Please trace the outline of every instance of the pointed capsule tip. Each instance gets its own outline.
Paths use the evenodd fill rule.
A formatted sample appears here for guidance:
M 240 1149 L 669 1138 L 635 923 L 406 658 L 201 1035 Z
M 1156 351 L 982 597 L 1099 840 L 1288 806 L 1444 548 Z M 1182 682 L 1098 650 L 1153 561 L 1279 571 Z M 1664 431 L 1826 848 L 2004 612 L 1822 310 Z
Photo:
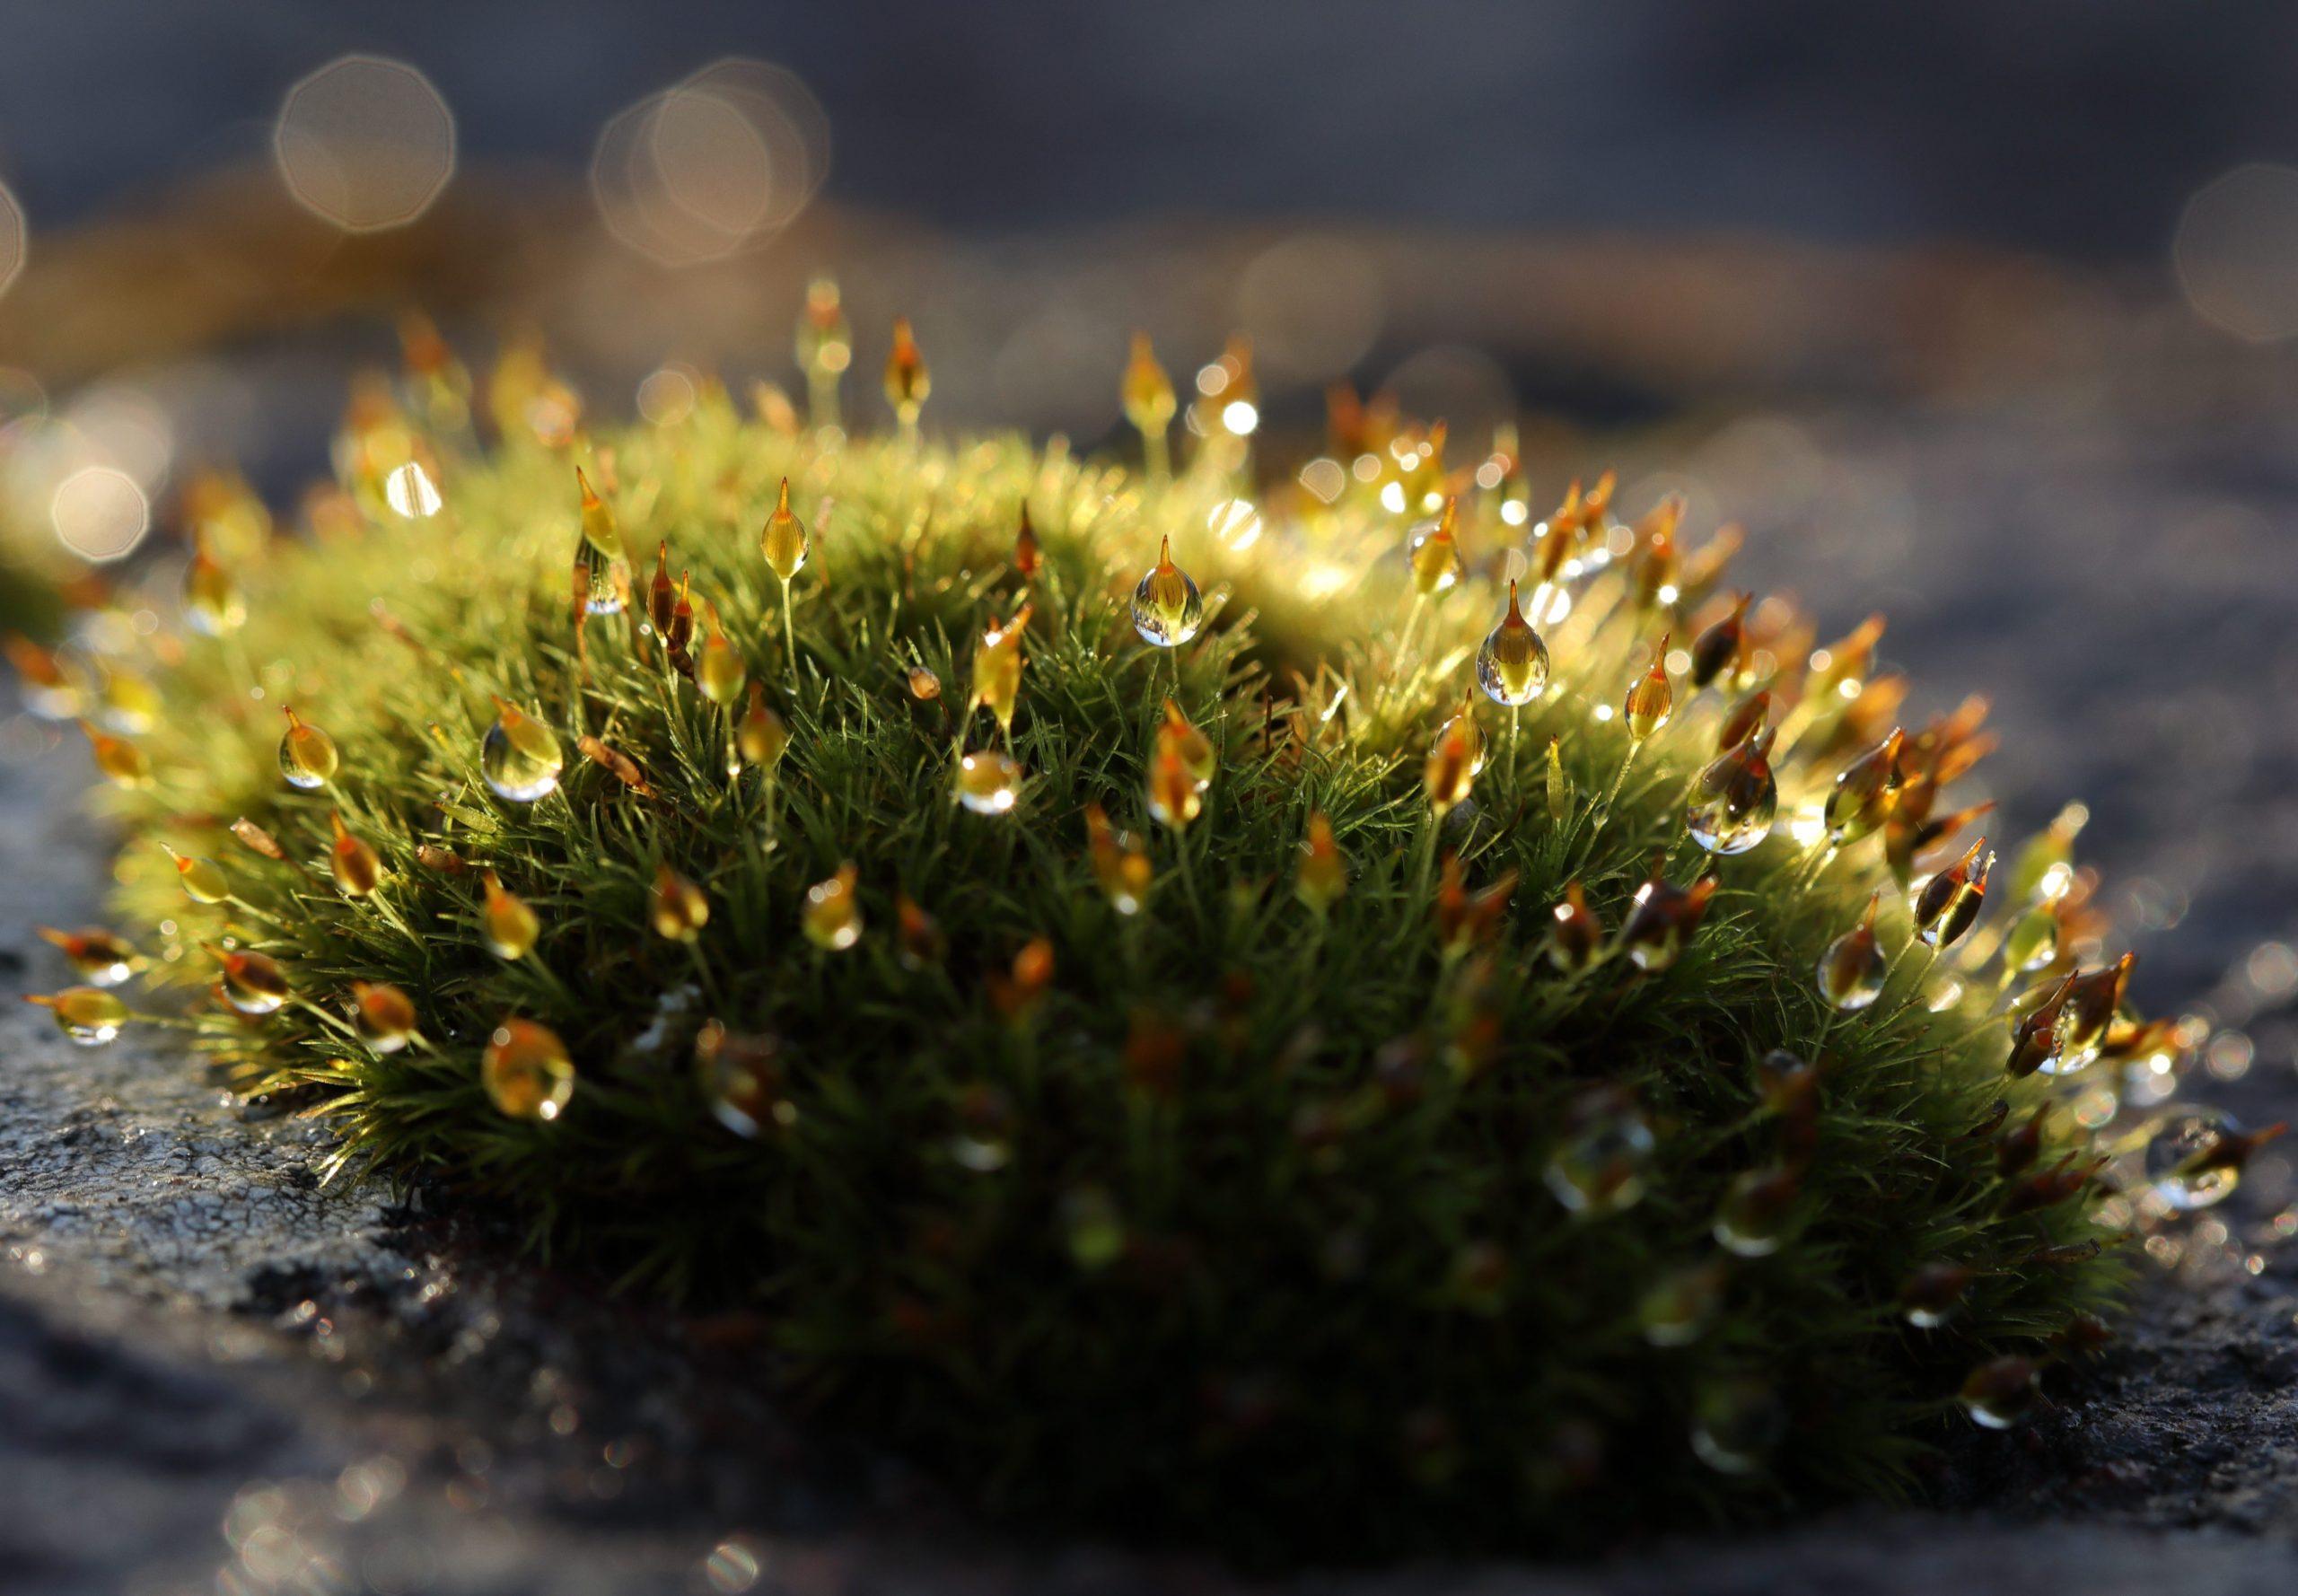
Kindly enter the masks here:
M 788 478 L 785 476 L 781 478 L 778 491 L 776 514 L 790 514 L 790 486 Z

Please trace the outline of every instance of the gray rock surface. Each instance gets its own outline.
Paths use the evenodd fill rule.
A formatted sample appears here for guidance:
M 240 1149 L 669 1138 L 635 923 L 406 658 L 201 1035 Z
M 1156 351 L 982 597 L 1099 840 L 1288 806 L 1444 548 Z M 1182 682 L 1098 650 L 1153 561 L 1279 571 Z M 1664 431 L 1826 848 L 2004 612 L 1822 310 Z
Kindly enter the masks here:
M 681 1322 L 506 1258 L 480 1215 L 425 1214 L 372 1187 L 318 1180 L 326 1145 L 306 1126 L 232 1103 L 160 1031 L 80 1050 L 13 996 L 60 985 L 60 969 L 30 928 L 89 918 L 101 893 L 103 837 L 81 810 L 79 755 L 20 719 L 0 739 L 0 1589 L 60 1595 L 104 1592 L 1231 1591 L 1240 1581 L 1204 1563 L 1011 1539 L 969 1526 L 899 1470 L 787 1431 L 709 1323 Z M 2023 401 L 1986 414 L 1759 419 L 1666 442 L 1713 508 L 1748 515 L 1757 532 L 1750 579 L 1798 589 L 1846 627 L 1873 603 L 1892 613 L 1889 654 L 1915 671 L 1924 708 L 1990 691 L 2008 743 L 1995 768 L 2013 835 L 2079 793 L 2098 812 L 2084 851 L 2109 870 L 2154 1008 L 2194 1007 L 2231 1030 L 2194 1090 L 2254 1119 L 2298 1109 L 2284 960 L 2259 948 L 2298 943 L 2298 657 L 2287 530 L 2298 524 L 2298 440 L 2222 418 L 2206 396 L 2167 431 Z M 2271 1156 L 2228 1206 L 2158 1250 L 2123 1341 L 2068 1405 L 2011 1436 L 1973 1436 L 1939 1471 L 1936 1510 L 1846 1514 L 1756 1537 L 1637 1548 L 1595 1565 L 1430 1568 L 1297 1581 L 1302 1590 L 1535 1593 L 1592 1591 L 2286 1592 L 2298 1578 L 2298 1228 L 2290 1162 Z

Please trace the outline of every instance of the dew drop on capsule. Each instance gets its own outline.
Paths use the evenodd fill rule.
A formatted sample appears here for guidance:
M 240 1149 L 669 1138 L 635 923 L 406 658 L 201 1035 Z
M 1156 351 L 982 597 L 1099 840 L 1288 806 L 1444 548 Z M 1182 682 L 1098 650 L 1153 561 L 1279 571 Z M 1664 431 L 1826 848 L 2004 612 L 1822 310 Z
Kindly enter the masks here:
M 92 759 L 100 774 L 110 784 L 125 790 L 139 790 L 152 784 L 152 767 L 148 755 L 138 742 L 103 732 L 83 720 L 80 724 L 88 740 Z
M 1408 532 L 1407 559 L 1415 592 L 1421 598 L 1433 597 L 1449 590 L 1458 583 L 1462 569 L 1455 536 L 1456 501 L 1447 497 L 1440 515 L 1417 523 Z
M 417 1034 L 417 1019 L 414 1004 L 402 989 L 386 983 L 355 982 L 352 988 L 355 1025 L 362 1039 L 378 1055 L 390 1055 L 404 1049 Z
M 1147 784 L 1146 806 L 1153 820 L 1176 832 L 1182 830 L 1203 812 L 1203 790 L 1189 773 L 1179 752 L 1161 738 L 1154 748 Z
M 859 940 L 864 924 L 856 892 L 858 868 L 847 862 L 831 877 L 808 889 L 802 912 L 802 928 L 808 940 L 819 948 L 835 951 L 851 948 Z
M 1679 1347 L 1695 1343 L 1713 1322 L 1721 1306 L 1727 1275 L 1721 1264 L 1712 1263 L 1676 1270 L 1663 1276 L 1646 1292 L 1639 1305 L 1638 1317 L 1644 1337 L 1648 1345 L 1659 1347 Z
M 496 1109 L 508 1118 L 555 1121 L 570 1101 L 575 1083 L 575 1071 L 565 1045 L 555 1032 L 538 1022 L 508 1017 L 495 1029 L 481 1057 L 481 1083 Z
M 1204 619 L 1203 601 L 1197 583 L 1171 559 L 1170 536 L 1162 539 L 1158 561 L 1138 582 L 1132 598 L 1132 618 L 1137 633 L 1144 641 L 1154 646 L 1171 648 L 1186 644 L 1197 635 Z
M 1734 1178 L 1727 1188 L 1711 1230 L 1716 1241 L 1736 1256 L 1751 1258 L 1769 1256 L 1783 1245 L 1801 1182 L 1793 1171 L 1782 1167 L 1745 1172 Z
M 2004 1431 L 2014 1426 L 2032 1409 L 2038 1399 L 2038 1366 L 2032 1360 L 2014 1355 L 1995 1358 L 1973 1369 L 1959 1392 L 1959 1401 L 1972 1420 L 1984 1428 Z
M 489 951 L 499 958 L 511 961 L 526 956 L 531 951 L 540 934 L 539 917 L 525 901 L 503 887 L 496 872 L 488 870 L 483 875 L 485 899 L 481 914 L 481 935 Z
M 213 556 L 204 530 L 194 532 L 194 554 L 184 576 L 183 606 L 186 618 L 193 629 L 207 636 L 222 636 L 243 626 L 247 618 L 246 603 L 238 584 L 229 570 Z
M 1566 1136 L 1550 1155 L 1543 1178 L 1553 1197 L 1570 1213 L 1587 1219 L 1613 1214 L 1634 1205 L 1645 1194 L 1646 1171 L 1655 1146 L 1653 1133 L 1640 1109 L 1622 1093 L 1599 1090 L 1576 1105 Z
M 746 1139 L 756 1139 L 770 1126 L 794 1123 L 794 1109 L 782 1095 L 778 1042 L 765 1035 L 733 1033 L 715 1019 L 704 1025 L 695 1043 L 695 1060 L 699 1086 L 715 1118 L 729 1131 Z
M 790 487 L 786 476 L 780 482 L 776 506 L 767 521 L 761 537 L 761 551 L 769 567 L 783 583 L 790 583 L 803 566 L 811 549 L 811 536 L 803 522 L 794 513 L 790 505 Z
M 290 785 L 303 790 L 314 790 L 325 785 L 336 773 L 338 764 L 338 750 L 331 737 L 322 729 L 301 720 L 291 706 L 284 708 L 289 727 L 278 744 L 278 764 L 283 776 Z
M 86 927 L 75 933 L 40 925 L 36 931 L 40 937 L 59 950 L 76 975 L 90 985 L 100 987 L 116 987 L 128 979 L 139 960 L 132 946 L 116 934 L 99 927 Z
M 580 468 L 575 469 L 581 495 L 579 564 L 588 577 L 584 609 L 592 615 L 610 615 L 621 611 L 629 578 L 622 538 L 613 511 L 593 489 Z
M 1743 1476 L 1759 1470 L 1787 1434 L 1786 1412 L 1775 1390 L 1759 1381 L 1743 1380 L 1715 1383 L 1703 1390 L 1696 1399 L 1689 1443 L 1696 1456 L 1711 1469 L 1728 1476 Z
M 1022 766 L 1009 756 L 995 750 L 984 750 L 965 754 L 960 761 L 954 788 L 959 802 L 971 812 L 987 815 L 1003 815 L 1014 808 L 1024 776 Z
M 101 1046 L 113 1039 L 131 1015 L 118 995 L 93 987 L 73 987 L 52 995 L 27 995 L 26 1001 L 49 1010 L 58 1029 L 75 1044 L 86 1047 Z
M 657 934 L 670 941 L 690 943 L 696 941 L 709 920 L 710 905 L 703 888 L 663 864 L 658 866 L 649 899 L 650 922 Z
M 1889 969 L 1873 931 L 1880 903 L 1880 895 L 1872 896 L 1857 925 L 1830 943 L 1818 961 L 1817 984 L 1822 998 L 1835 1010 L 1855 1013 L 1871 1006 L 1881 994 Z
M 201 857 L 183 855 L 163 844 L 163 847 L 176 865 L 187 897 L 196 903 L 209 905 L 224 902 L 231 897 L 231 888 L 227 878 L 213 861 Z
M 1727 856 L 1746 853 L 1761 844 L 1770 834 L 1779 804 L 1776 779 L 1768 758 L 1774 733 L 1768 730 L 1730 748 L 1705 767 L 1696 779 L 1686 815 L 1687 830 L 1696 843 L 1708 853 Z
M 2213 1108 L 2179 1107 L 2167 1111 L 2154 1122 L 2145 1147 L 2144 1170 L 2152 1194 L 2168 1207 L 2181 1214 L 2213 1206 L 2232 1194 L 2252 1152 L 2283 1134 L 2286 1127 L 2279 1124 L 2246 1135 L 2232 1118 Z
M 292 992 L 285 970 L 276 960 L 257 951 L 231 950 L 211 945 L 207 950 L 222 965 L 221 988 L 227 1003 L 240 1013 L 252 1016 L 268 1014 L 282 1007 Z
M 563 767 L 563 753 L 558 740 L 548 726 L 498 697 L 498 716 L 482 740 L 480 771 L 490 790 L 504 801 L 532 804 L 557 789 Z
M 1484 640 L 1476 660 L 1477 680 L 1484 694 L 1504 707 L 1518 707 L 1536 697 L 1546 684 L 1550 672 L 1550 656 L 1543 639 L 1521 612 L 1517 582 L 1510 580 L 1506 614 Z
M 1960 1310 L 1976 1272 L 1969 1266 L 1938 1259 L 1918 1267 L 1903 1280 L 1898 1297 L 1902 1315 L 1910 1325 L 1924 1329 L 1939 1329 L 1951 1322 Z

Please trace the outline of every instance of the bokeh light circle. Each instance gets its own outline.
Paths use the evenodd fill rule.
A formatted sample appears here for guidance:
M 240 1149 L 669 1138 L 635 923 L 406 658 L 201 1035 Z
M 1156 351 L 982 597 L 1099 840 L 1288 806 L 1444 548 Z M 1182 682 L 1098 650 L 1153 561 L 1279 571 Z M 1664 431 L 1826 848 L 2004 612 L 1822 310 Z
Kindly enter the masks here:
M 420 71 L 402 61 L 354 54 L 338 58 L 298 82 L 287 93 L 275 126 L 273 145 L 276 162 L 291 196 L 306 210 L 348 232 L 367 232 L 404 225 L 420 216 L 442 193 L 456 165 L 456 129 L 452 113 L 440 92 Z
M 127 472 L 110 467 L 92 466 L 76 471 L 58 484 L 50 501 L 50 517 L 59 540 L 74 554 L 94 564 L 118 560 L 137 547 L 150 527 L 150 505 L 143 490 Z
M 2298 335 L 2298 169 L 2255 162 L 2234 169 L 2205 186 L 2189 199 L 2178 224 L 2172 246 L 2173 262 L 2183 294 L 2197 315 L 2243 339 L 2262 344 Z
M 816 99 L 794 75 L 769 63 L 731 57 L 712 64 L 677 84 L 624 110 L 607 123 L 594 149 L 590 179 L 594 201 L 610 232 L 627 247 L 664 265 L 681 267 L 724 259 L 764 241 L 804 209 L 828 173 L 829 127 Z

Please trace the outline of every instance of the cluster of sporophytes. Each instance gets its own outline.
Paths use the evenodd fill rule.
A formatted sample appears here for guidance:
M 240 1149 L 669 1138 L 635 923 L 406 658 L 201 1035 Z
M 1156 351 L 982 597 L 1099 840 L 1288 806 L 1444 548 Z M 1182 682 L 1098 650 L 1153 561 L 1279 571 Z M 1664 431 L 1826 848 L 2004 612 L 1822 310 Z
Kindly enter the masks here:
M 2220 1196 L 2255 1139 L 2193 1117 L 2146 1192 L 2106 1179 L 2122 1072 L 2171 1070 L 2186 1038 L 2130 1014 L 2063 823 L 2000 869 L 1948 790 L 1984 752 L 1983 705 L 1897 730 L 1903 682 L 1875 666 L 1880 619 L 1823 648 L 1792 606 L 1725 591 L 1732 534 L 1685 550 L 1674 502 L 1622 523 L 1608 478 L 1536 517 L 1508 443 L 1455 469 L 1442 431 L 1342 403 L 1329 454 L 1266 495 L 1246 486 L 1256 397 L 1241 348 L 1197 376 L 1185 470 L 1165 466 L 1175 393 L 1141 344 L 1122 391 L 1150 447 L 1145 473 L 1002 437 L 942 446 L 918 437 L 926 367 L 905 328 L 885 376 L 898 436 L 848 436 L 833 409 L 852 345 L 826 289 L 801 326 L 811 414 L 761 385 L 748 409 L 692 374 L 650 425 L 592 428 L 532 350 L 512 350 L 482 391 L 425 335 L 403 381 L 361 387 L 302 536 L 276 533 L 244 494 L 207 495 L 178 599 L 117 594 L 40 707 L 83 714 L 129 833 L 118 873 L 136 939 L 58 934 L 87 984 L 48 1000 L 82 1040 L 136 1019 L 110 987 L 136 967 L 190 990 L 197 1043 L 237 1083 L 327 1117 L 346 1165 L 435 1181 L 525 1223 L 538 1245 L 692 1302 L 754 1305 L 762 1372 L 998 1507 L 1294 1557 L 1530 1544 L 1896 1486 L 1940 1422 L 2016 1423 L 2056 1361 L 2096 1341 L 2115 1263 L 2100 1243 L 2148 1213 Z M 180 604 L 185 630 L 120 624 L 123 611 Z

